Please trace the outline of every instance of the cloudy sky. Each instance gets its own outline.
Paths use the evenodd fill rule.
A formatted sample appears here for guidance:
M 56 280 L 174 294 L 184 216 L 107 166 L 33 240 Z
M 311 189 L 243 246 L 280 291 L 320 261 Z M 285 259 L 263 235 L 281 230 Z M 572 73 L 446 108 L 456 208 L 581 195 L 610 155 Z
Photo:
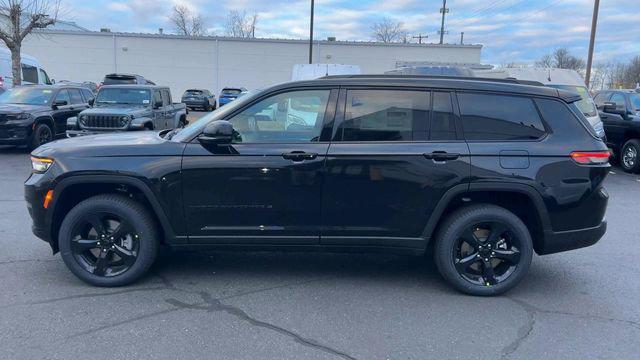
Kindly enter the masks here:
M 586 58 L 588 46 L 593 0 L 447 0 L 447 6 L 450 10 L 446 22 L 447 34 L 445 42 L 458 42 L 462 30 L 465 34 L 465 43 L 484 43 L 483 62 L 493 64 L 513 62 L 531 62 L 558 47 L 567 47 L 576 55 Z M 220 35 L 224 34 L 223 26 L 228 10 L 239 10 L 258 14 L 259 18 L 256 37 L 308 38 L 309 18 L 309 0 L 122 0 L 64 0 L 65 18 L 93 30 L 105 27 L 124 32 L 155 32 L 161 27 L 170 32 L 172 28 L 167 18 L 174 4 L 186 5 L 201 15 L 211 32 Z M 336 37 L 340 40 L 372 41 L 371 25 L 385 16 L 402 23 L 411 35 L 429 35 L 428 42 L 438 41 L 441 0 L 316 0 L 316 38 Z M 640 0 L 603 0 L 601 6 L 596 47 L 596 61 L 625 60 L 640 54 Z

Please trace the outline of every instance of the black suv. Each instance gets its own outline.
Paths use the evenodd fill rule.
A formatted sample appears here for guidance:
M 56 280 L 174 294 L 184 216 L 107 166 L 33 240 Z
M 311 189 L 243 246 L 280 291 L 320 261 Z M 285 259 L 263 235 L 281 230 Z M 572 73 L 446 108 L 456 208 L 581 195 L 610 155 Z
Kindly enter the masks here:
M 33 173 L 24 186 L 34 233 L 60 252 L 68 268 L 82 280 L 97 286 L 118 286 L 134 282 L 150 268 L 162 243 L 176 248 L 283 249 L 334 251 L 377 251 L 410 254 L 433 253 L 439 271 L 448 282 L 463 292 L 480 295 L 500 294 L 516 285 L 527 273 L 533 252 L 548 254 L 593 245 L 603 236 L 607 225 L 604 219 L 608 196 L 602 185 L 609 168 L 609 152 L 575 104 L 580 95 L 547 87 L 522 85 L 506 80 L 389 76 L 346 76 L 283 84 L 243 97 L 184 128 L 169 131 L 90 136 L 57 141 L 32 152 Z
M 620 166 L 626 171 L 632 173 L 640 172 L 640 94 L 639 90 L 608 90 L 596 93 L 594 97 L 597 107 L 600 111 L 600 116 L 603 122 L 608 144 L 614 151 L 620 160 Z
M 13 88 L 0 95 L 0 145 L 9 145 L 26 146 L 30 148 L 35 148 L 54 139 L 59 135 L 64 135 L 67 125 L 67 119 L 75 116 L 80 112 L 88 108 L 94 96 L 90 90 L 82 86 L 64 85 L 44 85 L 42 86 L 25 86 Z

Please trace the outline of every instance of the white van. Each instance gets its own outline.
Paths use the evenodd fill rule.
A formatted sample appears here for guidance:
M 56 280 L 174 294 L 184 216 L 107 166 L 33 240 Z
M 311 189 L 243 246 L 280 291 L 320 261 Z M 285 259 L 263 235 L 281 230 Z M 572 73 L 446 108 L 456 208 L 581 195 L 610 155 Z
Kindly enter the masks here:
M 312 80 L 331 75 L 356 75 L 361 74 L 361 68 L 357 65 L 335 64 L 323 64 L 318 63 L 314 64 L 295 64 L 293 68 L 291 81 L 306 80 Z
M 21 54 L 22 74 L 22 84 L 52 84 L 51 80 L 39 61 L 35 58 L 29 55 L 23 53 Z M 4 47 L 0 47 L 0 88 L 9 89 L 13 87 L 13 79 L 11 53 L 10 50 Z
M 527 67 L 521 68 L 505 68 L 486 70 L 474 70 L 475 76 L 479 77 L 507 79 L 505 78 L 512 78 L 520 80 L 535 81 L 542 83 L 547 86 L 577 92 L 583 99 L 576 104 L 601 138 L 605 136 L 603 124 L 599 116 L 595 103 L 590 95 L 583 78 L 575 70 L 552 68 Z

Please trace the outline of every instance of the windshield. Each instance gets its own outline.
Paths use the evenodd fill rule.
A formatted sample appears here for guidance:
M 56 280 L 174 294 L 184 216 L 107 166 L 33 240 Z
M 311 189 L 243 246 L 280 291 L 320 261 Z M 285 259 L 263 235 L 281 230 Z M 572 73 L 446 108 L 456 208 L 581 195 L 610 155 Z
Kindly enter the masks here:
M 253 99 L 261 93 L 261 91 L 251 91 L 237 100 L 217 109 L 194 122 L 179 130 L 171 139 L 178 142 L 187 140 L 199 134 L 208 123 L 214 120 L 224 120 L 226 116 Z
M 242 91 L 239 89 L 223 89 L 222 92 L 223 95 L 237 95 L 241 93 Z
M 184 93 L 183 97 L 192 96 L 200 96 L 204 93 L 200 90 L 188 90 Z
M 588 117 L 592 117 L 597 115 L 597 110 L 595 104 L 592 99 L 587 89 L 583 86 L 561 85 L 549 85 L 549 86 L 560 89 L 578 93 L 581 97 L 581 100 L 576 102 L 576 104 L 580 110 L 584 115 Z
M 103 85 L 127 84 L 136 84 L 137 82 L 135 77 L 115 77 L 117 78 L 109 77 L 105 77 L 104 82 L 103 80 Z
M 17 104 L 40 105 L 47 105 L 51 103 L 51 98 L 53 93 L 52 89 L 33 88 L 25 87 L 20 87 L 18 88 L 14 88 L 3 93 L 0 97 L 0 103 L 5 104 Z
M 640 111 L 640 94 L 631 94 L 630 97 L 631 102 L 633 107 L 635 111 Z
M 95 102 L 98 104 L 122 104 L 145 105 L 149 105 L 151 97 L 149 89 L 121 88 L 102 88 L 98 93 Z

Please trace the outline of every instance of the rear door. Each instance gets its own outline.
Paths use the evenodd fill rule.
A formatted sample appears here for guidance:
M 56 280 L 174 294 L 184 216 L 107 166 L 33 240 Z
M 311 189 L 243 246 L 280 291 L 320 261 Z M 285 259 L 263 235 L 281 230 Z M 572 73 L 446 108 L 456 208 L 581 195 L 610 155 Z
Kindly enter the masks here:
M 154 88 L 153 93 L 152 105 L 153 111 L 153 121 L 154 129 L 163 129 L 166 122 L 166 109 L 162 95 L 160 90 Z M 162 104 L 160 107 L 156 107 L 157 103 Z
M 347 88 L 341 90 L 332 142 L 327 155 L 322 206 L 323 227 L 320 244 L 332 246 L 386 246 L 424 248 L 426 243 L 422 237 L 427 222 L 438 201 L 446 191 L 454 186 L 468 182 L 469 172 L 468 147 L 459 134 L 452 94 L 447 90 L 379 88 Z

